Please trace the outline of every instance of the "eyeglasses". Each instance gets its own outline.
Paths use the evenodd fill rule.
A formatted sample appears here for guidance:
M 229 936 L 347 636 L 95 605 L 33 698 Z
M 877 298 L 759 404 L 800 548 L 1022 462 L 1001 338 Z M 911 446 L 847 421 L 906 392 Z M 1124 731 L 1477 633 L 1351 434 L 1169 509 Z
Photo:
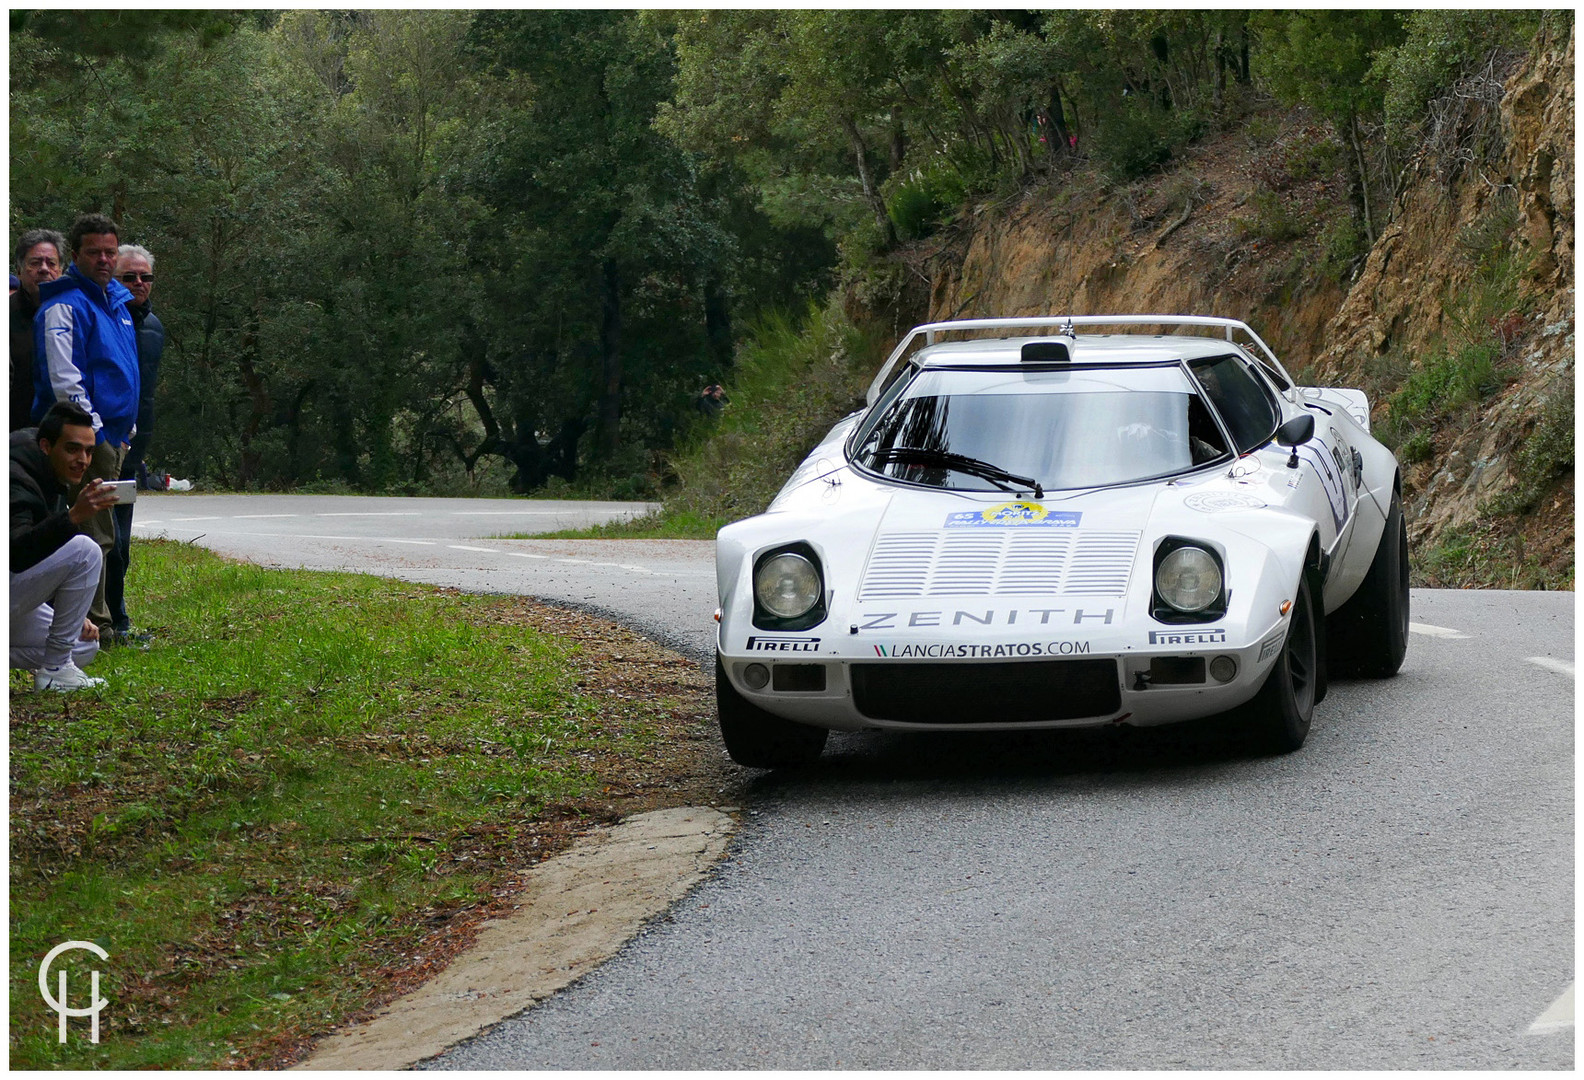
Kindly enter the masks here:
M 119 275 L 119 279 L 124 282 L 129 283 L 140 281 L 147 283 L 153 283 L 155 279 L 153 272 L 139 274 L 130 272 Z

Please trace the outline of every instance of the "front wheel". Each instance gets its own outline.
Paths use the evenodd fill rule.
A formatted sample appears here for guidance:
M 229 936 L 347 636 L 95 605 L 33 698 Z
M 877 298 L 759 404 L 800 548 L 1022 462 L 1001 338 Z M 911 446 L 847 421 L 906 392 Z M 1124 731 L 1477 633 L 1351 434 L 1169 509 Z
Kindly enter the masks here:
M 1319 681 L 1319 650 L 1317 646 L 1317 623 L 1308 580 L 1306 575 L 1300 581 L 1282 650 L 1260 690 L 1239 712 L 1250 741 L 1260 752 L 1287 753 L 1299 749 L 1305 741 L 1311 725 Z
M 717 653 L 715 679 L 719 726 L 729 755 L 738 764 L 758 768 L 778 768 L 812 763 L 820 757 L 828 736 L 828 730 L 798 723 L 774 716 L 745 699 L 730 683 L 721 658 Z

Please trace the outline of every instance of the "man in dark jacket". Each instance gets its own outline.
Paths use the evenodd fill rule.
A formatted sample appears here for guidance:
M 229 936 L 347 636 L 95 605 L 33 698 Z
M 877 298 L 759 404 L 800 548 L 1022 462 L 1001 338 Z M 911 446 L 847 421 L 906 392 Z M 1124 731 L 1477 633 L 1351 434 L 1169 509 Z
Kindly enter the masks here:
M 122 243 L 114 276 L 132 293 L 129 307 L 136 333 L 140 386 L 140 394 L 135 433 L 121 468 L 120 479 L 136 479 L 154 428 L 154 397 L 165 340 L 164 324 L 151 311 L 151 296 L 154 280 L 154 257 L 145 247 Z M 134 630 L 125 607 L 124 584 L 130 561 L 130 541 L 134 503 L 120 503 L 113 509 L 116 537 L 107 568 L 106 598 L 112 621 L 112 645 L 143 645 L 150 638 L 146 632 Z
M 61 277 L 40 287 L 41 305 L 35 319 L 35 417 L 58 401 L 72 402 L 91 415 L 97 442 L 84 481 L 118 479 L 122 460 L 135 429 L 140 391 L 135 329 L 128 309 L 132 294 L 113 276 L 119 253 L 119 226 L 103 214 L 82 214 L 68 233 L 73 262 Z M 107 509 L 88 522 L 82 530 L 98 542 L 107 563 L 115 542 L 113 514 Z M 112 632 L 112 622 L 105 595 L 105 582 L 103 573 L 89 614 L 102 634 Z
M 10 665 L 33 670 L 36 690 L 70 691 L 103 685 L 104 680 L 87 676 L 81 669 L 97 653 L 99 633 L 86 616 L 102 571 L 100 546 L 80 531 L 87 521 L 113 504 L 116 493 L 98 480 L 88 481 L 68 509 L 65 498 L 66 488 L 80 483 L 93 455 L 96 439 L 91 416 L 75 404 L 59 403 L 46 412 L 38 429 L 26 429 L 10 434 L 10 539 L 9 543 Z
M 51 229 L 34 229 L 23 233 L 15 253 L 17 289 L 10 295 L 10 368 L 11 386 L 9 431 L 33 426 L 32 409 L 35 397 L 34 376 L 34 318 L 40 303 L 39 284 L 56 279 L 64 266 L 66 239 Z

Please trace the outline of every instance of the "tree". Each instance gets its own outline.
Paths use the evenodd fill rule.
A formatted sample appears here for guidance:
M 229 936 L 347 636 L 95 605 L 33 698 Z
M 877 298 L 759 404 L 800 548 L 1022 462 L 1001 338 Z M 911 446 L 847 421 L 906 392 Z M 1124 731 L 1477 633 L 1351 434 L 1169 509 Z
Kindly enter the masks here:
M 671 56 L 663 41 L 629 13 L 579 11 L 486 12 L 477 18 L 471 40 L 482 68 L 496 78 L 521 78 L 530 87 L 521 106 L 503 112 L 479 144 L 471 182 L 479 196 L 501 210 L 494 245 L 500 270 L 485 292 L 488 305 L 510 305 L 511 320 L 480 311 L 481 324 L 490 326 L 492 366 L 516 419 L 516 443 L 537 440 L 541 428 L 578 422 L 592 403 L 595 452 L 609 462 L 620 448 L 627 389 L 652 384 L 655 371 L 675 373 L 708 363 L 709 283 L 730 256 L 731 244 L 702 197 L 697 170 L 688 155 L 653 126 L 656 109 L 670 90 Z M 652 405 L 639 418 L 640 424 L 662 422 Z
M 1360 117 L 1379 117 L 1384 105 L 1381 81 L 1370 77 L 1376 55 L 1396 46 L 1403 38 L 1402 13 L 1387 10 L 1341 9 L 1264 11 L 1257 14 L 1254 21 L 1263 45 L 1262 53 L 1267 82 L 1284 101 L 1308 103 L 1329 118 L 1340 135 L 1354 150 L 1353 164 L 1368 243 L 1374 244 L 1376 232 L 1370 198 L 1370 174 L 1365 162 Z

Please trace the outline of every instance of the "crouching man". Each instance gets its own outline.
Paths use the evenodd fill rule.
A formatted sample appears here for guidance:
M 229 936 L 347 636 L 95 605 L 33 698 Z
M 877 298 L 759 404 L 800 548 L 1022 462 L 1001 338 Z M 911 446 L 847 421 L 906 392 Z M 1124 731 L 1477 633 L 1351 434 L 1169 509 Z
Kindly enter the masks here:
M 67 488 L 81 481 L 97 444 L 92 417 L 78 405 L 63 401 L 48 408 L 37 429 L 25 428 L 10 434 L 10 667 L 32 669 L 37 690 L 71 691 L 102 685 L 106 680 L 89 677 L 81 670 L 99 651 L 98 630 L 87 616 L 101 575 L 102 555 L 99 544 L 80 530 L 94 515 L 112 506 L 116 495 L 98 479 L 88 482 L 69 509 L 64 499 Z

